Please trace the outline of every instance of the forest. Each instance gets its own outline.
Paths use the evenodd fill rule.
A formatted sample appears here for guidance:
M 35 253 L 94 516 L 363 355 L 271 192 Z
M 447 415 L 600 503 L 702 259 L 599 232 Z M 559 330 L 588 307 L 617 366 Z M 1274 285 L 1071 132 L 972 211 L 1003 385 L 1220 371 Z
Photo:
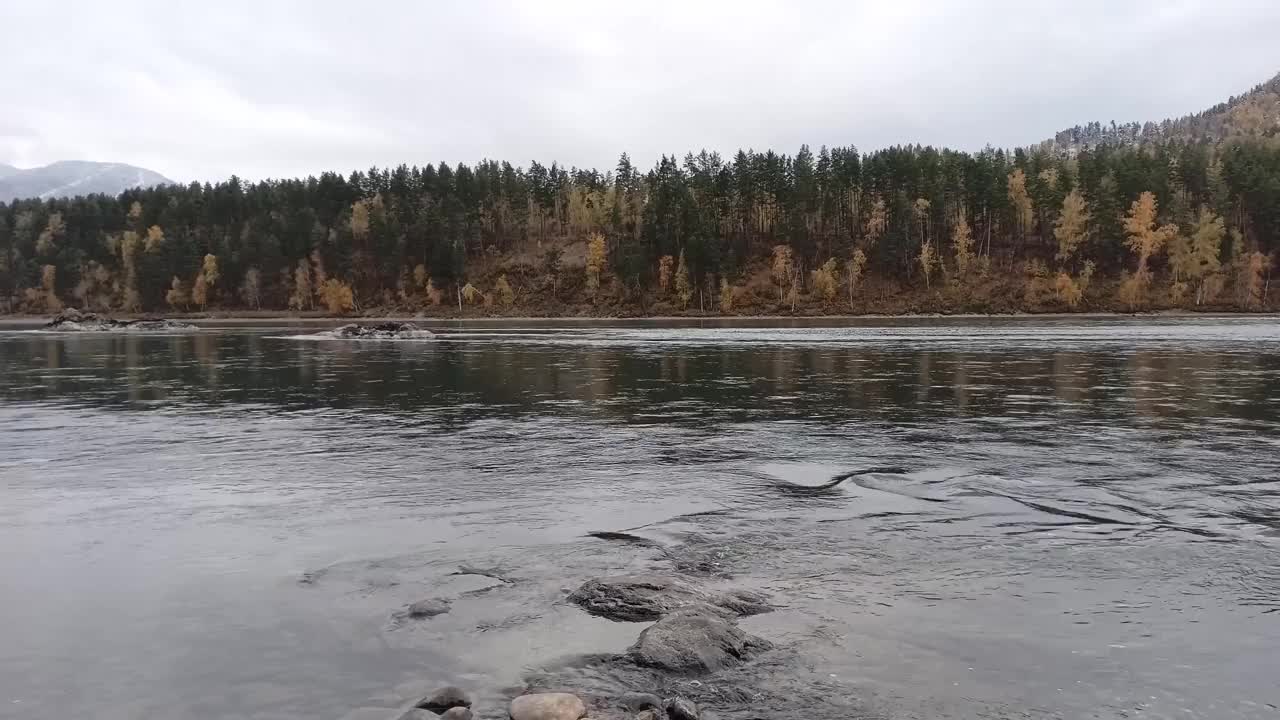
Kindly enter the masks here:
M 862 154 L 856 147 L 800 148 L 794 155 L 743 150 L 728 158 L 706 151 L 662 158 L 646 172 L 623 154 L 609 171 L 495 161 L 388 168 L 296 179 L 162 186 L 105 196 L 0 203 L 0 312 L 41 314 L 67 307 L 137 314 L 250 310 L 370 314 L 505 315 L 808 314 L 890 312 L 1140 311 L 1166 309 L 1257 311 L 1278 306 L 1270 282 L 1280 243 L 1280 138 L 1273 133 L 1211 140 L 1174 138 L 1140 143 L 1105 143 L 1066 152 L 1052 146 L 970 153 L 906 145 Z

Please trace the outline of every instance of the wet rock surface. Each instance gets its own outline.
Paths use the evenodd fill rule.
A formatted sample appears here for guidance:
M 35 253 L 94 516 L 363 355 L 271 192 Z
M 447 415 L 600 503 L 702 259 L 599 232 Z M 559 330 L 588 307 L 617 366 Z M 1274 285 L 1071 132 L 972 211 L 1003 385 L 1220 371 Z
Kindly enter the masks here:
M 412 323 L 402 322 L 386 322 L 377 324 L 355 323 L 342 326 L 328 333 L 337 339 L 370 340 L 402 340 L 409 339 L 413 340 L 428 339 L 435 337 L 433 333 Z
M 586 582 L 569 596 L 569 600 L 590 614 L 618 621 L 652 621 L 681 608 L 699 606 L 735 616 L 746 616 L 768 612 L 772 609 L 761 594 L 741 590 L 718 593 L 703 590 L 671 575 L 645 574 L 592 579 Z
M 673 673 L 686 674 L 703 674 L 719 670 L 746 659 L 755 652 L 769 649 L 772 645 L 762 638 L 753 636 L 740 629 L 734 620 L 711 606 L 686 608 L 666 616 L 642 632 L 637 642 L 628 649 L 627 657 L 637 664 Z
M 443 720 L 470 720 L 474 717 L 471 709 L 466 707 L 455 707 L 446 711 L 439 716 Z
M 425 619 L 448 613 L 450 609 L 451 603 L 449 600 L 440 598 L 426 598 L 410 605 L 405 613 L 409 618 L 416 619 Z
M 650 693 L 638 692 L 631 692 L 623 695 L 619 700 L 620 704 L 627 710 L 631 712 L 640 712 L 646 710 L 660 710 L 662 707 L 662 699 L 655 695 Z
M 416 708 L 428 710 L 439 714 L 451 709 L 461 707 L 470 708 L 473 702 L 471 696 L 464 690 L 455 686 L 447 686 L 437 690 L 417 703 Z
M 511 701 L 509 712 L 510 720 L 579 720 L 587 715 L 586 706 L 580 698 L 573 694 L 567 693 L 553 692 L 549 693 L 537 693 L 519 696 Z
M 666 706 L 667 717 L 671 720 L 699 720 L 700 715 L 697 705 L 690 700 L 682 697 L 676 697 L 667 701 Z
M 117 320 L 108 316 L 87 312 L 82 312 L 73 308 L 66 310 L 52 318 L 42 329 L 47 331 L 70 332 L 99 332 L 118 331 L 161 332 L 196 329 L 195 325 L 179 321 L 160 318 L 146 318 L 127 321 Z

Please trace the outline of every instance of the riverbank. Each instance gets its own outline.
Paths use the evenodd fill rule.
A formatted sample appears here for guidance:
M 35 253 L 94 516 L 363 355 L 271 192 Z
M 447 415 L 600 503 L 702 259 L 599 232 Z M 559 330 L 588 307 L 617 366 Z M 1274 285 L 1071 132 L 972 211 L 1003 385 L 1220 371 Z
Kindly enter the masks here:
M 1139 312 L 1051 312 L 965 313 L 769 314 L 733 315 L 706 314 L 660 315 L 575 315 L 487 314 L 479 315 L 450 313 L 440 314 L 409 313 L 388 309 L 354 314 L 332 315 L 321 311 L 233 310 L 213 310 L 204 312 L 148 313 L 122 313 L 109 315 L 120 320 L 134 320 L 159 317 L 192 321 L 251 323 L 331 323 L 373 321 L 464 323 L 488 324 L 533 323 L 581 324 L 710 323 L 717 325 L 791 323 L 819 326 L 825 323 L 850 323 L 862 321 L 878 321 L 944 319 L 965 320 L 1004 319 L 1034 319 L 1049 320 L 1072 319 L 1166 318 L 1265 317 L 1280 314 L 1275 308 L 1256 312 L 1240 311 L 1199 311 L 1182 309 Z M 0 323 L 24 326 L 45 324 L 52 315 L 19 313 L 15 314 L 0 314 Z

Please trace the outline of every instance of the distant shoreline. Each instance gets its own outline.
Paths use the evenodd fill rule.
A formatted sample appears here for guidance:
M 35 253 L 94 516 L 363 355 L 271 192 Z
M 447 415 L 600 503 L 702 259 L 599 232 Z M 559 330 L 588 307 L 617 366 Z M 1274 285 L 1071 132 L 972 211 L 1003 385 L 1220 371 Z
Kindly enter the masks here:
M 1067 312 L 963 313 L 947 314 L 939 313 L 791 315 L 635 315 L 620 316 L 596 315 L 487 315 L 469 316 L 447 315 L 424 315 L 396 313 L 336 316 L 317 311 L 303 312 L 273 311 L 214 311 L 203 313 L 158 313 L 109 315 L 121 320 L 160 317 L 198 322 L 239 322 L 261 324 L 284 322 L 313 323 L 356 323 L 386 321 L 456 324 L 551 323 L 585 324 L 590 323 L 682 323 L 709 322 L 730 324 L 790 321 L 815 324 L 864 320 L 949 320 L 1035 319 L 1052 320 L 1074 319 L 1097 320 L 1128 318 L 1275 318 L 1280 321 L 1280 313 L 1268 310 L 1259 312 L 1166 310 L 1130 313 L 1108 312 Z M 52 315 L 0 314 L 0 324 L 34 326 L 47 323 Z

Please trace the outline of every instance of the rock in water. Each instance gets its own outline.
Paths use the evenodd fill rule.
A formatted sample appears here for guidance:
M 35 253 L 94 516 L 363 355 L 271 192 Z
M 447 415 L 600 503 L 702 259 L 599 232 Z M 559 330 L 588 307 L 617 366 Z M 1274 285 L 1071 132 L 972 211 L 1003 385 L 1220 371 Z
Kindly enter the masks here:
M 586 716 L 587 710 L 582 700 L 575 695 L 567 693 L 536 693 L 517 697 L 512 700 L 509 712 L 511 720 L 578 720 Z
M 415 707 L 428 710 L 439 714 L 456 707 L 471 708 L 472 700 L 467 692 L 455 686 L 448 686 L 437 690 L 429 696 L 421 700 Z
M 732 619 L 724 616 L 713 607 L 686 608 L 666 616 L 642 632 L 637 642 L 628 649 L 628 657 L 637 664 L 679 674 L 702 674 L 716 671 L 747 658 L 753 652 L 771 647 L 766 640 L 744 633 Z
M 473 716 L 472 712 L 469 708 L 463 707 L 455 707 L 446 711 L 439 717 L 443 720 L 472 720 Z
M 665 716 L 658 710 L 649 709 L 641 712 L 635 716 L 634 720 L 664 720 Z
M 437 720 L 440 716 L 433 712 L 427 710 L 414 708 L 401 715 L 397 720 Z M 466 708 L 461 709 L 466 710 Z
M 619 699 L 624 708 L 631 712 L 640 712 L 646 710 L 662 710 L 662 700 L 657 696 L 649 693 L 635 692 L 631 692 L 624 695 Z
M 387 322 L 374 324 L 350 324 L 342 326 L 332 331 L 333 338 L 346 339 L 388 340 L 427 339 L 435 336 L 432 332 L 419 328 L 412 323 L 396 322 Z
M 699 714 L 697 706 L 690 700 L 680 697 L 676 697 L 668 700 L 666 707 L 667 717 L 671 720 L 699 720 Z
M 123 330 L 149 332 L 196 329 L 196 325 L 167 319 L 143 319 L 131 321 L 121 321 L 93 313 L 84 313 L 72 308 L 60 313 L 44 326 L 43 330 L 67 332 L 95 332 Z
M 450 601 L 439 598 L 428 598 L 414 603 L 409 606 L 407 613 L 410 618 L 421 619 L 428 618 L 447 613 L 450 609 Z
M 590 614 L 618 621 L 651 621 L 680 608 L 698 605 L 708 605 L 730 614 L 743 616 L 763 613 L 771 610 L 763 596 L 745 591 L 735 591 L 727 593 L 712 593 L 690 585 L 674 577 L 655 574 L 645 574 L 591 579 L 570 595 L 569 599 Z

